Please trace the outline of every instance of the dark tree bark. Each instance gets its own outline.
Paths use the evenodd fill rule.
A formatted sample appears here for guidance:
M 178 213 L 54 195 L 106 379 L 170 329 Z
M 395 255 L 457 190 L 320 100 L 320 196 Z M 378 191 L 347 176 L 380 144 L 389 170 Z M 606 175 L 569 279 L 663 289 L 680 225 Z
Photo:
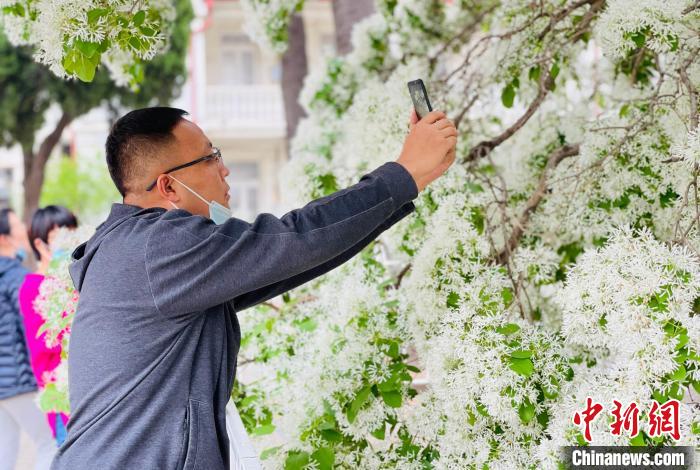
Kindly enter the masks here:
M 24 164 L 24 201 L 23 212 L 25 223 L 29 224 L 33 213 L 38 208 L 40 197 L 45 175 L 45 168 L 49 158 L 53 150 L 58 143 L 62 134 L 65 129 L 72 121 L 73 117 L 64 112 L 53 130 L 42 142 L 35 153 L 32 145 L 23 146 Z
M 297 13 L 292 17 L 288 29 L 289 38 L 288 47 L 282 58 L 282 88 L 286 121 L 287 153 L 289 159 L 289 144 L 296 131 L 299 121 L 306 115 L 298 100 L 303 84 L 303 80 L 307 73 L 306 41 L 304 25 L 302 17 Z
M 374 12 L 374 0 L 332 0 L 335 27 L 336 49 L 338 55 L 344 55 L 350 52 L 352 48 L 351 43 L 351 34 L 354 24 L 368 16 Z

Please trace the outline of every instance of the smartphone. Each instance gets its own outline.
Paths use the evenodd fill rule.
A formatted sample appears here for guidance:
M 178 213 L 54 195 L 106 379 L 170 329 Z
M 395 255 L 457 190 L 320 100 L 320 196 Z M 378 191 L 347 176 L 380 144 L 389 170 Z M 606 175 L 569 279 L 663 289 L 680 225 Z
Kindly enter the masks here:
M 408 87 L 411 98 L 418 117 L 420 119 L 433 110 L 432 109 L 425 86 L 421 79 L 417 79 L 412 81 L 408 82 Z

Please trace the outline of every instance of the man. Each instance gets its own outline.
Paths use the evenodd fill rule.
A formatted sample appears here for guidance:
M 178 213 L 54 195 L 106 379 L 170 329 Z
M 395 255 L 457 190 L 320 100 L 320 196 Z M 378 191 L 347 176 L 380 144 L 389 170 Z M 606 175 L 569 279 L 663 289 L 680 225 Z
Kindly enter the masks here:
M 27 433 L 34 442 L 36 450 L 35 470 L 45 470 L 49 468 L 56 448 L 47 419 L 35 404 L 37 385 L 34 378 L 18 300 L 20 288 L 28 272 L 20 263 L 30 248 L 25 225 L 11 209 L 0 209 L 0 468 L 14 469 L 19 448 L 20 435 L 22 430 Z
M 135 110 L 116 121 L 106 142 L 107 163 L 112 177 L 125 202 L 113 205 L 109 216 L 91 239 L 74 250 L 70 273 L 80 296 L 72 331 L 69 364 L 71 418 L 67 438 L 54 460 L 53 470 L 99 469 L 179 469 L 220 470 L 229 468 L 229 445 L 225 423 L 225 408 L 233 385 L 240 334 L 236 312 L 269 299 L 325 273 L 351 258 L 380 234 L 416 208 L 411 201 L 429 183 L 444 173 L 454 160 L 457 130 L 442 112 L 432 112 L 419 122 L 413 113 L 411 129 L 398 160 L 385 163 L 348 188 L 312 202 L 279 218 L 264 212 L 251 223 L 230 216 L 226 168 L 220 154 L 197 125 L 183 118 L 183 110 L 159 107 Z

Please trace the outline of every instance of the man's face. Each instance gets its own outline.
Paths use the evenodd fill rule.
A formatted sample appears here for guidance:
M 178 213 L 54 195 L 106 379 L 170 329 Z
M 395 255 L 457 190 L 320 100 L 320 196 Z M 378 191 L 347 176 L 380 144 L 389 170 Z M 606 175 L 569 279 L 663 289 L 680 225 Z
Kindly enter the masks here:
M 171 175 L 195 191 L 207 201 L 216 201 L 228 208 L 230 197 L 228 193 L 230 188 L 225 179 L 229 174 L 229 170 L 215 159 L 197 163 L 189 167 L 174 171 Z M 176 138 L 177 142 L 167 164 L 168 168 L 187 163 L 212 153 L 212 144 L 200 128 L 190 121 L 183 119 L 175 127 L 172 132 Z M 193 194 L 177 181 L 171 180 L 171 185 L 181 199 L 176 206 L 197 215 L 209 217 L 209 208 L 207 204 Z

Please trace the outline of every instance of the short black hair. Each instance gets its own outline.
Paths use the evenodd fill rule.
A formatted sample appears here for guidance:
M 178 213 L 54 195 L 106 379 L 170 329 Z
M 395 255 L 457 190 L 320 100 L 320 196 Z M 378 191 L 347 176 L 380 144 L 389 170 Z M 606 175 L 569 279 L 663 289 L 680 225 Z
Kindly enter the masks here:
M 0 211 L 0 235 L 9 235 L 11 231 L 9 219 L 9 213 L 15 212 L 10 208 L 2 208 Z
M 110 175 L 121 195 L 125 197 L 130 188 L 130 181 L 134 176 L 142 174 L 146 167 L 144 163 L 150 156 L 154 156 L 161 146 L 171 144 L 174 140 L 172 130 L 181 119 L 189 113 L 181 109 L 169 107 L 150 107 L 131 111 L 116 121 L 112 127 L 106 141 L 106 159 Z
M 37 238 L 42 240 L 44 243 L 48 243 L 48 236 L 50 231 L 55 228 L 67 227 L 68 228 L 77 228 L 78 224 L 77 217 L 68 209 L 62 206 L 52 205 L 47 206 L 36 210 L 32 217 L 31 224 L 28 235 L 32 249 L 38 260 L 40 260 L 41 256 L 34 243 Z

